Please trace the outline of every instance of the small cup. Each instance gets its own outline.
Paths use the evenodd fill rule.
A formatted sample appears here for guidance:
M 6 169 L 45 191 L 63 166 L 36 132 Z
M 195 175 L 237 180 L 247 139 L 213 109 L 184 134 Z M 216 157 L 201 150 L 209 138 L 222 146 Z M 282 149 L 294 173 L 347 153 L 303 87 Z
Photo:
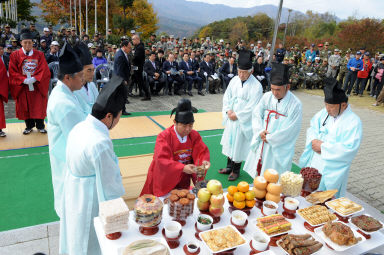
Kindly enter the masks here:
M 268 216 L 269 215 L 275 214 L 276 213 L 278 208 L 278 204 L 272 201 L 267 200 L 263 202 L 263 213 Z M 270 208 L 267 206 L 273 207 L 275 208 Z
M 165 234 L 167 238 L 171 238 L 171 239 L 179 237 L 180 231 L 182 227 L 180 223 L 175 221 L 171 221 L 167 223 L 166 222 L 164 229 L 165 227 Z
M 193 241 L 189 241 L 187 244 L 187 248 L 188 252 L 193 253 L 197 252 L 197 251 L 199 248 L 199 246 L 197 242 Z
M 263 232 L 258 230 L 252 234 L 252 246 L 255 250 L 260 251 L 264 251 L 266 250 L 268 246 L 270 241 L 270 237 Z
M 238 226 L 243 226 L 245 223 L 247 219 L 248 215 L 244 212 L 239 210 L 236 210 L 232 212 L 232 216 L 231 217 L 233 224 L 237 225 Z
M 286 209 L 291 210 L 295 210 L 297 209 L 299 205 L 299 201 L 297 199 L 289 197 L 286 197 L 284 201 L 284 205 Z
M 200 214 L 198 217 L 196 223 L 197 221 L 197 229 L 200 231 L 205 231 L 210 229 L 212 224 L 213 224 L 213 218 L 211 216 L 204 214 Z M 198 221 L 199 218 L 205 218 L 209 220 L 210 220 L 211 223 L 209 224 L 203 224 Z

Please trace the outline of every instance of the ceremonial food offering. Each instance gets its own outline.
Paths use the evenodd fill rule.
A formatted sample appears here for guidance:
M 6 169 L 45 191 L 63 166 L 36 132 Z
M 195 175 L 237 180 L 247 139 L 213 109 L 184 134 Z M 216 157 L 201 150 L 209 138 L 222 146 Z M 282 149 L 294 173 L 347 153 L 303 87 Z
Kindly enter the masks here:
M 245 239 L 234 226 L 230 226 L 223 227 L 199 233 L 199 236 L 209 249 L 211 253 L 217 253 L 225 251 L 231 249 L 235 248 L 246 243 Z
M 270 241 L 271 239 L 267 234 L 262 231 L 258 229 L 252 232 L 252 247 L 258 251 L 263 251 L 267 249 Z
M 100 202 L 99 207 L 99 215 L 102 225 L 104 231 L 106 235 L 126 230 L 128 229 L 129 215 L 129 211 L 128 207 L 122 198 L 119 198 L 111 200 Z
M 297 199 L 289 197 L 286 197 L 284 200 L 284 205 L 286 209 L 291 210 L 295 210 L 297 209 L 299 205 L 299 201 Z
M 318 189 L 321 179 L 322 175 L 319 173 L 317 169 L 309 167 L 305 167 L 300 170 L 300 173 L 304 179 L 303 186 L 303 190 L 307 191 L 312 192 Z
M 274 236 L 282 234 L 288 232 L 291 228 L 292 224 L 288 221 L 281 215 L 277 214 L 272 215 L 260 218 L 257 218 L 257 219 L 256 223 L 258 228 L 265 232 L 266 234 L 270 236 Z
M 284 250 L 287 254 L 292 255 L 298 255 L 296 254 L 304 255 L 308 255 L 313 254 L 318 251 L 322 248 L 323 244 L 317 241 L 309 234 L 299 235 L 289 234 L 281 238 L 277 243 L 278 246 Z
M 204 214 L 200 214 L 197 219 L 197 227 L 199 231 L 205 231 L 210 229 L 212 224 L 213 224 L 213 220 L 211 216 Z
M 288 171 L 283 173 L 280 177 L 280 183 L 282 186 L 282 195 L 294 197 L 299 196 L 302 189 L 304 180 L 301 174 L 296 174 L 290 171 Z
M 195 195 L 191 193 L 187 190 L 172 190 L 168 200 L 169 210 L 169 215 L 175 219 L 180 220 L 185 220 L 189 215 L 193 214 L 194 206 Z
M 327 202 L 326 203 L 327 206 L 342 216 L 348 216 L 353 214 L 357 212 L 359 212 L 363 210 L 363 207 L 347 198 L 343 197 L 344 198 L 340 198 Z
M 379 221 L 372 217 L 367 215 L 359 215 L 361 216 L 356 216 L 351 218 L 350 222 L 356 226 L 358 228 L 364 231 L 365 232 L 371 233 L 379 230 L 383 228 L 383 224 Z
M 322 230 L 325 235 L 326 236 L 333 242 L 339 245 L 344 245 L 348 246 L 356 244 L 359 240 L 362 240 L 355 237 L 353 232 L 351 228 L 341 222 L 328 222 L 323 226 Z
M 329 221 L 333 221 L 337 219 L 336 215 L 328 211 L 328 210 L 325 206 L 319 205 L 316 205 L 297 210 L 297 213 L 306 221 L 310 224 L 310 225 L 315 226 L 321 225 Z
M 276 214 L 278 208 L 278 204 L 272 201 L 267 200 L 263 202 L 263 214 L 265 215 L 269 215 Z
M 333 190 L 322 191 L 314 192 L 306 197 L 306 199 L 309 203 L 316 204 L 321 204 L 330 199 L 339 191 L 337 189 L 333 189 Z
M 135 218 L 135 220 L 140 226 L 145 227 L 150 227 L 155 226 L 161 222 L 162 216 L 163 204 L 159 198 L 153 195 L 147 194 L 145 194 L 137 199 L 134 206 Z
M 126 247 L 123 250 L 122 254 L 125 255 L 170 255 L 170 251 L 167 245 L 161 241 L 147 239 L 143 239 L 143 240 L 134 241 Z
M 273 169 L 266 169 L 264 172 L 264 177 L 268 183 L 277 183 L 279 179 L 279 175 L 277 171 Z

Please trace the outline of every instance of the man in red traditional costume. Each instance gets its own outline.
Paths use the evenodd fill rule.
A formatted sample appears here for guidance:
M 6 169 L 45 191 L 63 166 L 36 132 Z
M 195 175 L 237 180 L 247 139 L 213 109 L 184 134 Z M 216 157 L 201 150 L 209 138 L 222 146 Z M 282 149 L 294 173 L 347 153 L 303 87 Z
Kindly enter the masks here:
M 16 117 L 21 120 L 25 120 L 26 127 L 22 134 L 28 135 L 35 126 L 38 129 L 40 133 L 48 133 L 45 129 L 44 120 L 46 116 L 46 112 L 48 96 L 48 90 L 50 77 L 50 73 L 44 54 L 37 50 L 33 50 L 33 35 L 27 28 L 21 31 L 21 42 L 22 48 L 12 53 L 10 57 L 9 68 L 9 81 L 11 93 L 16 103 Z
M 0 45 L 0 137 L 5 137 L 6 135 L 4 131 L 2 131 L 6 126 L 5 116 L 4 109 L 4 102 L 7 103 L 8 99 L 8 87 L 9 89 L 8 82 L 8 76 L 6 66 L 3 58 L 4 46 L 5 45 Z
M 152 194 L 156 196 L 163 196 L 174 189 L 189 189 L 191 181 L 196 182 L 196 165 L 204 165 L 205 169 L 209 169 L 210 165 L 210 154 L 208 148 L 204 143 L 199 133 L 193 129 L 194 121 L 193 108 L 189 99 L 181 99 L 177 107 L 172 110 L 171 116 L 176 112 L 174 124 L 159 134 L 156 141 L 153 159 L 148 172 L 146 181 L 143 189 L 140 195 L 147 194 Z

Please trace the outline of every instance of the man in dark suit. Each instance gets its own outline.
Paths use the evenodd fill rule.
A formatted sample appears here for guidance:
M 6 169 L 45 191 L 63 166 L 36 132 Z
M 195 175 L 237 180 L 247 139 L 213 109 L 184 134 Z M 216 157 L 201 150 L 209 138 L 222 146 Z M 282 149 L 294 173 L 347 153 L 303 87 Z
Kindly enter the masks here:
M 140 36 L 136 34 L 132 36 L 132 41 L 135 47 L 134 53 L 133 56 L 133 66 L 134 70 L 133 79 L 138 85 L 140 92 L 141 96 L 144 91 L 144 98 L 140 99 L 143 101 L 147 101 L 151 100 L 151 98 L 148 87 L 146 85 L 143 80 L 143 68 L 145 60 L 145 50 L 144 45 L 140 40 Z
M 48 64 L 50 64 L 52 62 L 59 61 L 59 56 L 58 58 L 59 52 L 59 43 L 57 41 L 53 41 L 50 46 L 50 51 L 44 55 Z
M 164 56 L 164 51 L 163 49 L 159 49 L 155 61 L 159 63 L 160 67 L 162 68 L 163 65 L 166 60 L 166 58 Z
M 190 96 L 193 96 L 192 91 L 192 86 L 193 82 L 197 81 L 198 83 L 198 94 L 204 96 L 204 94 L 202 92 L 202 78 L 200 78 L 197 74 L 196 69 L 195 71 L 193 65 L 189 57 L 188 53 L 184 53 L 183 57 L 183 61 L 180 64 L 180 69 L 184 71 L 186 81 L 187 81 L 188 86 L 188 90 L 187 94 Z
M 235 57 L 231 56 L 228 62 L 225 62 L 221 69 L 221 73 L 223 74 L 225 83 L 227 88 L 230 81 L 233 77 L 237 75 L 237 66 L 235 62 Z
M 150 54 L 149 58 L 144 64 L 144 71 L 147 75 L 148 82 L 150 87 L 151 94 L 155 95 L 159 95 L 158 94 L 164 86 L 165 82 L 165 78 L 161 77 L 162 71 L 159 62 L 156 61 L 156 53 L 152 51 Z
M 116 52 L 114 60 L 114 70 L 113 70 L 115 74 L 123 78 L 125 86 L 128 86 L 130 78 L 131 66 L 130 62 L 129 61 L 128 55 L 130 52 L 132 47 L 131 42 L 127 41 L 129 40 L 125 40 L 121 42 L 121 49 Z M 124 106 L 122 114 L 125 115 L 130 115 L 130 113 L 126 112 L 125 107 L 126 106 Z
M 175 80 L 176 82 L 174 89 L 174 94 L 177 95 L 181 95 L 179 91 L 184 81 L 183 80 L 181 76 L 180 77 L 179 67 L 176 61 L 175 62 L 175 57 L 173 53 L 169 53 L 168 60 L 164 62 L 163 67 L 163 72 L 166 74 L 168 82 L 168 90 L 169 90 L 168 94 L 172 96 L 172 85 Z
M 5 46 L 4 44 L 0 44 L 0 57 L 3 62 L 5 66 L 7 71 L 8 71 L 9 61 L 9 56 L 5 55 L 4 54 L 4 50 Z
M 215 75 L 214 65 L 213 67 L 209 60 L 211 59 L 210 54 L 205 54 L 204 57 L 203 61 L 200 64 L 200 69 L 199 76 L 204 80 L 208 79 L 209 85 L 209 92 L 212 94 L 216 94 L 216 90 L 219 86 L 221 82 L 220 77 L 219 79 L 217 75 Z

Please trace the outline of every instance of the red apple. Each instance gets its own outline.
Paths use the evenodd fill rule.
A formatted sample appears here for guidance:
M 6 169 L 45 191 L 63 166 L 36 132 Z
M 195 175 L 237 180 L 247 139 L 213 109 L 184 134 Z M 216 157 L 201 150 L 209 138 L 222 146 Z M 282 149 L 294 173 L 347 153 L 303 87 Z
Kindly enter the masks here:
M 216 195 L 212 195 L 210 199 L 210 202 L 213 207 L 222 207 L 224 205 L 225 201 L 224 195 L 223 194 L 220 194 Z
M 201 202 L 198 198 L 197 202 L 197 206 L 200 211 L 208 211 L 210 204 L 210 202 L 209 201 L 203 202 Z
M 221 182 L 217 180 L 210 180 L 207 184 L 207 189 L 214 195 L 222 194 L 223 192 L 223 190 Z
M 206 202 L 210 200 L 211 194 L 211 193 L 207 188 L 203 188 L 199 190 L 197 195 L 199 200 L 202 202 Z
M 211 205 L 209 207 L 209 211 L 214 217 L 218 217 L 222 215 L 224 211 L 224 208 L 222 206 L 218 207 L 215 207 Z

